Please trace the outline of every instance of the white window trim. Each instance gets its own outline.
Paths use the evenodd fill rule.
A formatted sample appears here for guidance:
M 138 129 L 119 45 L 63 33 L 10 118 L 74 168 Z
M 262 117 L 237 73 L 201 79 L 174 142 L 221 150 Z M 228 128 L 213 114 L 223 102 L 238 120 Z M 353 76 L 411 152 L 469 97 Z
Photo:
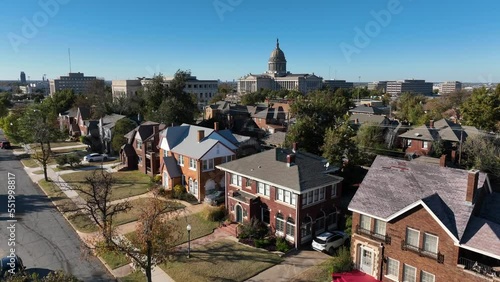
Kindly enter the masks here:
M 360 219 L 359 223 L 360 227 L 369 231 L 371 231 L 372 227 L 371 221 L 371 217 L 363 214 L 360 214 Z M 362 224 L 362 218 L 366 218 L 367 219 L 369 224 L 368 223 L 368 228 L 365 228 Z
M 178 158 L 179 158 L 178 160 L 178 164 L 183 167 L 184 167 L 184 157 L 183 155 L 179 155 Z
M 407 227 L 405 237 L 406 243 L 405 241 L 406 245 L 418 248 L 421 246 L 419 246 L 420 242 L 420 231 L 416 229 L 409 227 Z M 417 232 L 417 244 L 416 246 L 412 245 L 409 244 L 408 239 L 408 230 L 411 230 Z
M 335 198 L 338 197 L 338 188 L 337 183 L 336 183 L 332 185 L 331 194 L 331 198 Z
M 204 172 L 213 171 L 215 168 L 215 164 L 214 159 L 209 159 L 205 160 L 202 160 L 202 168 Z M 205 170 L 205 162 L 207 162 L 207 167 Z M 211 163 L 211 168 L 210 165 L 210 161 Z
M 435 237 L 436 239 L 436 247 L 435 252 L 432 252 L 433 254 L 437 254 L 439 249 L 439 236 L 434 235 L 429 233 L 424 232 L 424 236 L 423 247 L 422 247 L 425 253 L 426 252 L 430 252 L 432 251 L 429 251 L 425 250 L 425 242 L 426 236 L 428 236 Z
M 266 184 L 262 182 L 257 182 L 257 194 L 261 195 L 269 199 L 270 198 L 270 185 Z M 258 186 L 263 185 L 264 194 L 260 192 L 260 187 Z M 268 190 L 269 194 L 266 194 L 266 190 L 267 192 Z
M 399 277 L 400 263 L 398 260 L 391 258 L 387 258 L 390 259 L 392 261 L 397 262 L 397 272 L 398 272 L 397 276 L 395 276 L 391 274 L 385 274 L 384 276 L 389 279 L 393 281 L 399 281 Z M 388 265 L 387 267 L 387 272 L 388 270 Z
M 189 159 L 189 169 L 195 171 L 197 170 L 197 163 L 196 159 L 190 158 Z M 194 163 L 194 167 L 193 168 L 192 163 Z
M 385 236 L 387 233 L 387 223 L 384 221 L 377 219 L 375 219 L 374 226 L 374 230 L 373 230 L 375 234 L 381 235 Z M 382 234 L 377 232 L 377 228 L 379 223 L 383 223 L 385 227 L 384 230 L 386 231 Z
M 436 281 L 435 276 L 435 275 L 429 272 L 422 270 L 421 269 L 420 281 L 422 281 L 423 273 L 430 275 L 433 277 L 433 281 L 435 282 Z
M 414 273 L 415 281 L 416 282 L 417 276 L 417 268 L 413 266 L 407 264 L 403 264 L 403 274 L 402 278 L 404 281 L 405 274 L 408 266 L 409 267 L 410 267 L 414 269 Z M 411 282 L 413 281 L 408 281 Z

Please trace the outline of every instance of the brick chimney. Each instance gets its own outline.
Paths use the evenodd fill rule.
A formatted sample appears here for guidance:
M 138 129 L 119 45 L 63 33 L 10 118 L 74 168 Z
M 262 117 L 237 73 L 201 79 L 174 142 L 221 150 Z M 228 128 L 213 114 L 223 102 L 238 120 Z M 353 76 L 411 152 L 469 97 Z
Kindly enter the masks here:
M 439 163 L 440 167 L 446 167 L 446 156 L 444 153 L 439 159 Z
M 288 154 L 287 157 L 287 166 L 290 167 L 294 165 L 295 163 L 295 154 Z
M 430 128 L 434 128 L 434 120 L 431 119 L 429 122 L 429 126 Z
M 467 179 L 467 183 L 466 200 L 468 202 L 472 202 L 474 197 L 475 191 L 477 190 L 479 174 L 479 170 L 472 170 L 468 171 Z
M 292 147 L 292 149 L 293 153 L 297 153 L 298 149 L 298 143 L 297 142 L 293 142 Z
M 219 122 L 214 122 L 214 131 L 217 132 L 219 131 Z
M 198 142 L 202 142 L 201 141 L 204 137 L 204 130 L 198 130 Z

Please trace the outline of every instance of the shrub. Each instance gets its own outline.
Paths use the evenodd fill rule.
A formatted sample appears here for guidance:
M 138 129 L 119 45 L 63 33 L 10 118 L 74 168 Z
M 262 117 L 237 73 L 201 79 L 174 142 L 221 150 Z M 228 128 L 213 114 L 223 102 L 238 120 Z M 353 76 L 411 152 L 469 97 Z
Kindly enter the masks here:
M 181 194 L 179 198 L 181 200 L 183 200 L 189 202 L 197 202 L 198 200 L 195 196 L 189 193 L 185 192 L 186 193 Z
M 219 206 L 217 207 L 209 207 L 206 209 L 205 210 L 205 219 L 214 222 L 218 222 L 223 221 L 226 215 L 225 208 L 224 206 Z
M 68 163 L 68 159 L 66 154 L 62 154 L 64 155 L 60 155 L 55 158 L 56 162 L 59 166 L 63 166 Z
M 345 226 L 344 232 L 349 235 L 352 235 L 352 215 L 350 215 L 346 217 Z
M 67 155 L 66 159 L 68 164 L 72 167 L 73 167 L 77 166 L 81 164 L 81 160 L 78 154 L 76 153 L 72 153 Z
M 290 247 L 288 243 L 285 239 L 284 237 L 278 237 L 276 240 L 276 250 L 282 252 L 286 253 L 287 252 L 290 250 Z
M 264 248 L 268 247 L 271 243 L 269 239 L 255 239 L 254 241 L 255 247 L 260 248 Z
M 173 187 L 173 190 L 172 197 L 176 199 L 181 199 L 181 196 L 186 193 L 186 188 L 183 186 L 178 184 Z
M 269 230 L 266 224 L 265 224 L 256 218 L 254 216 L 250 221 L 241 225 L 239 229 L 239 233 L 238 237 L 243 239 L 246 238 L 263 239 L 269 232 Z
M 154 183 L 160 184 L 162 181 L 162 176 L 160 175 L 155 175 L 153 178 Z
M 337 256 L 333 258 L 331 269 L 330 267 L 331 272 L 335 273 L 348 272 L 352 270 L 353 268 L 353 264 L 350 252 L 350 249 L 344 246 L 343 246 L 338 249 Z

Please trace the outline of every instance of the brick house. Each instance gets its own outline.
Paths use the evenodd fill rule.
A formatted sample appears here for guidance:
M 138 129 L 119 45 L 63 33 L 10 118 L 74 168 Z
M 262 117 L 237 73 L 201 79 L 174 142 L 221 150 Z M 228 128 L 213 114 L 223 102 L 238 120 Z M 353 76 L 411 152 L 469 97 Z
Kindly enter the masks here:
M 310 242 L 315 235 L 327 230 L 337 229 L 342 178 L 331 174 L 339 169 L 328 166 L 326 160 L 318 156 L 295 150 L 276 148 L 217 166 L 225 172 L 226 186 L 226 205 L 231 221 L 239 223 L 247 222 L 255 217 L 268 225 L 274 234 L 284 237 L 298 248 L 302 245 Z
M 76 137 L 80 136 L 80 131 L 76 121 L 76 117 L 78 112 L 78 107 L 74 107 L 66 111 L 59 113 L 58 121 L 59 121 L 60 126 L 60 130 L 67 130 L 68 134 L 71 136 Z
M 185 186 L 187 191 L 196 197 L 199 201 L 203 200 L 207 192 L 211 190 L 223 188 L 225 186 L 224 177 L 224 173 L 219 171 L 216 166 L 222 163 L 230 161 L 235 158 L 239 143 L 229 130 L 219 130 L 219 124 L 216 122 L 213 129 L 186 124 L 180 126 L 168 127 L 160 133 L 160 172 L 162 176 L 162 185 L 168 189 L 171 189 L 178 184 Z
M 356 268 L 382 281 L 424 281 L 428 282 L 441 281 L 492 281 L 495 270 L 491 267 L 500 266 L 500 194 L 493 191 L 488 175 L 477 171 L 460 170 L 422 162 L 410 162 L 378 155 L 349 205 L 349 210 L 353 212 L 352 223 L 351 253 Z
M 159 132 L 165 128 L 166 125 L 148 121 L 143 123 L 125 135 L 127 139 L 127 143 L 120 148 L 120 159 L 124 168 L 132 170 L 138 169 L 140 171 L 148 175 L 153 176 L 160 173 L 160 157 L 158 143 L 159 145 Z
M 91 117 L 92 113 L 90 108 L 82 107 L 78 107 L 76 116 L 75 120 L 79 130 L 79 136 L 86 136 L 91 134 L 95 134 L 95 136 L 99 136 L 98 129 L 98 121 L 96 120 L 92 120 Z
M 265 105 L 260 106 L 247 106 L 248 111 L 251 117 L 258 127 L 266 132 L 273 133 L 279 131 L 285 132 L 287 129 L 287 124 L 289 120 L 289 114 L 288 107 L 284 107 L 282 104 L 272 105 L 270 104 L 269 106 Z
M 435 122 L 431 120 L 428 125 L 423 125 L 399 135 L 399 137 L 403 139 L 403 147 L 407 155 L 429 155 L 433 150 L 432 146 L 434 142 L 442 140 L 449 159 L 454 162 L 458 159 L 457 153 L 462 142 L 465 142 L 468 136 L 478 134 L 477 128 L 470 126 L 462 126 L 446 119 L 442 119 Z

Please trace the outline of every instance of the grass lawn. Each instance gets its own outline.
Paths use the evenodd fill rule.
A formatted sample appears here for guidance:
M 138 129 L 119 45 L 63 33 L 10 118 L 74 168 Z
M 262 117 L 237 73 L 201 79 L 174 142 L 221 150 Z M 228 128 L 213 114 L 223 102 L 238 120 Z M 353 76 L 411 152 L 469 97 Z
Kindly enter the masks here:
M 62 141 L 64 142 L 51 142 L 50 144 L 51 148 L 56 148 L 70 146 L 86 146 L 86 145 L 80 142 L 68 142 Z M 38 144 L 30 144 L 31 147 L 40 145 Z
M 252 248 L 232 241 L 222 240 L 204 246 L 201 248 L 191 249 L 191 258 L 187 259 L 185 253 L 180 254 L 171 261 L 159 266 L 164 270 L 176 281 L 244 281 L 260 272 L 281 262 L 282 260 L 279 256 L 260 249 Z
M 129 275 L 118 279 L 121 282 L 147 282 L 146 276 L 139 270 L 134 272 Z
M 191 214 L 186 216 L 182 216 L 177 220 L 174 221 L 177 227 L 174 229 L 182 231 L 181 236 L 176 244 L 179 245 L 187 242 L 187 234 L 186 227 L 188 223 L 192 226 L 191 235 L 191 240 L 206 236 L 212 233 L 214 228 L 217 228 L 219 224 L 218 222 L 213 222 L 206 220 L 203 216 L 203 212 L 199 212 L 201 213 Z M 135 231 L 125 234 L 125 235 L 129 240 L 133 240 L 135 236 Z
M 330 270 L 329 270 L 332 264 L 332 259 L 329 259 L 319 264 L 311 267 L 301 273 L 292 280 L 292 282 L 304 282 L 308 281 L 315 282 L 328 282 L 332 280 Z
M 122 266 L 126 265 L 130 263 L 130 259 L 125 256 L 124 254 L 117 252 L 108 251 L 104 252 L 104 251 L 99 253 L 99 255 L 108 265 L 111 269 L 115 269 Z
M 32 173 L 37 175 L 41 175 L 45 172 L 42 170 L 35 170 L 37 171 L 33 171 Z
M 29 158 L 30 159 L 23 159 L 21 160 L 22 164 L 26 167 L 33 168 L 39 167 L 38 163 L 33 159 Z
M 113 192 L 111 196 L 111 201 L 130 197 L 147 193 L 150 186 L 150 178 L 149 176 L 138 171 L 122 171 L 120 172 L 113 173 L 113 177 L 115 178 L 116 182 L 113 186 Z M 61 175 L 62 178 L 70 185 L 80 185 L 83 189 L 87 186 L 83 183 L 86 177 L 92 175 L 93 171 L 80 171 L 78 172 Z
M 115 225 L 120 225 L 131 222 L 136 221 L 139 217 L 141 213 L 141 208 L 145 207 L 149 199 L 145 198 L 141 198 L 128 202 L 132 205 L 132 209 L 126 213 L 120 213 L 114 217 L 113 221 Z M 183 208 L 185 206 L 179 203 L 179 208 Z
M 82 148 L 67 148 L 63 149 L 53 150 L 53 153 L 58 154 L 72 153 L 76 153 L 81 157 L 85 156 L 85 155 L 89 154 L 86 150 L 82 150 Z
M 46 182 L 45 180 L 38 181 L 38 183 L 42 190 L 49 196 L 56 206 L 60 207 L 63 211 L 67 210 L 76 209 L 75 204 L 60 190 L 58 186 L 50 182 Z M 69 221 L 74 225 L 77 230 L 87 233 L 94 232 L 98 230 L 96 225 L 92 222 L 88 216 L 84 215 L 80 212 L 74 215 L 69 217 Z

